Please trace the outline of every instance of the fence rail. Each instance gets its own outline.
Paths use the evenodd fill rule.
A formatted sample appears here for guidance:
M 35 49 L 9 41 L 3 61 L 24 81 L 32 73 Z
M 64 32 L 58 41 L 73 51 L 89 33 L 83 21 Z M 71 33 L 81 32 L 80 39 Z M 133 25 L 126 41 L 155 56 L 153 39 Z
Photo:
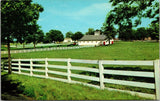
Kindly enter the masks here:
M 149 61 L 124 61 L 100 60 L 90 60 L 70 59 L 51 59 L 45 58 L 47 59 L 13 59 L 12 62 L 12 66 L 13 72 L 20 74 L 28 75 L 38 77 L 51 79 L 65 82 L 72 83 L 80 83 L 85 85 L 94 87 L 102 89 L 114 90 L 122 92 L 126 92 L 131 94 L 134 95 L 156 99 L 160 99 L 160 77 L 159 60 Z M 105 64 L 112 65 L 120 65 L 147 66 L 153 66 L 154 68 L 154 72 L 142 71 L 114 70 L 104 69 L 104 65 L 107 65 Z M 156 93 L 154 94 L 143 93 L 139 92 L 124 90 L 117 89 L 105 87 L 105 83 L 109 83 L 114 84 L 131 86 L 136 87 L 147 88 L 151 89 L 155 89 Z M 129 81 L 125 80 L 109 79 L 104 77 L 104 74 L 119 75 L 127 76 L 140 77 L 144 77 L 151 78 L 155 79 L 155 83 L 149 83 L 137 81 Z M 72 73 L 71 70 L 76 70 L 87 71 L 95 73 L 97 73 L 100 75 L 97 77 L 84 75 L 76 74 Z M 72 66 L 72 63 L 79 63 L 98 64 L 99 68 L 93 68 L 77 66 Z M 89 80 L 99 82 L 99 86 L 85 83 L 77 81 L 72 80 L 72 77 L 76 78 Z M 47 62 L 56 61 L 66 62 L 67 64 L 66 66 L 58 65 L 52 65 Z M 62 75 L 67 77 L 67 79 L 57 78 L 49 76 L 48 74 L 53 74 Z M 51 68 L 53 68 L 67 70 L 67 72 L 58 71 L 52 70 L 47 70 Z M 32 73 L 34 72 L 42 72 L 46 74 L 44 75 L 39 75 Z M 37 61 L 42 61 L 45 63 L 43 64 L 35 64 L 33 63 Z M 39 67 L 44 68 L 43 70 L 39 70 L 32 67 Z M 31 73 L 23 73 L 22 70 L 28 71 Z M 24 68 L 23 66 L 29 66 L 28 68 Z M 21 63 L 25 61 L 25 62 L 29 61 L 27 62 L 29 63 Z M 14 71 L 14 69 L 17 70 L 19 71 Z
M 91 46 L 81 46 L 67 47 L 58 47 L 46 48 L 32 49 L 18 50 L 12 50 L 9 52 L 14 53 L 23 53 L 30 52 L 41 51 L 45 51 L 58 50 L 62 50 L 75 49 L 84 48 L 91 47 L 95 47 L 93 46 L 89 45 Z M 8 54 L 8 51 L 1 51 L 1 54 Z

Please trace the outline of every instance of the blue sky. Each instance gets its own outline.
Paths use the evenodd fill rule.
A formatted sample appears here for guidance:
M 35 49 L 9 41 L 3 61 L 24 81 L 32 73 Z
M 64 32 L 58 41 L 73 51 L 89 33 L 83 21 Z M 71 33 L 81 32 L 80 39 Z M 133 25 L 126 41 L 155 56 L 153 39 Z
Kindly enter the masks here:
M 100 29 L 101 28 L 104 21 L 105 21 L 106 15 L 112 8 L 111 3 L 107 2 L 110 0 L 33 0 L 34 4 L 35 3 L 41 4 L 44 8 L 44 11 L 41 13 L 39 18 L 38 23 L 42 28 L 42 29 L 45 33 L 52 29 L 60 30 L 65 36 L 65 34 L 66 32 L 71 31 L 74 33 L 78 31 L 80 31 L 83 33 L 87 32 L 88 30 L 88 28 Z M 142 26 L 147 26 L 150 22 L 150 20 L 148 19 L 144 19 L 143 18 L 141 26 L 140 24 L 139 27 Z

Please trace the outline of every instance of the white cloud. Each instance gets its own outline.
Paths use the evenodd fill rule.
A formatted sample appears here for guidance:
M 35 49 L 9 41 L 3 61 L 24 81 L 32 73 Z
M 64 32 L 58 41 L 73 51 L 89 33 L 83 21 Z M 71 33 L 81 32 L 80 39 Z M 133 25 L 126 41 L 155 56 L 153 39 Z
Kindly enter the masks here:
M 110 3 L 96 3 L 94 4 L 93 4 L 87 7 L 81 9 L 77 11 L 68 11 L 64 10 L 62 11 L 58 9 L 51 9 L 50 8 L 49 13 L 51 13 L 55 15 L 63 16 L 67 16 L 75 19 L 80 19 L 82 17 L 92 16 L 99 15 L 106 15 L 108 11 L 109 12 L 112 8 Z M 67 5 L 62 5 L 65 6 Z
M 73 13 L 69 15 L 69 17 L 75 20 L 77 20 L 83 22 L 83 23 L 91 25 L 91 24 L 100 23 L 102 19 L 104 20 L 106 16 L 106 15 L 112 8 L 111 4 L 109 3 L 95 3 L 97 4 L 93 4 L 76 12 L 71 12 Z
M 79 27 L 85 26 L 90 26 L 92 28 L 97 27 L 95 28 L 100 28 L 99 25 L 100 27 L 105 19 L 106 15 L 112 8 L 110 3 L 95 3 L 91 5 L 75 11 L 76 10 L 67 10 L 55 9 L 51 9 L 47 12 L 50 13 L 56 18 L 58 15 L 58 18 L 61 18 L 62 17 L 66 19 L 62 21 L 58 20 L 60 21 L 59 23 L 63 22 L 63 25 L 67 23 L 69 22 L 67 21 L 72 21 L 71 24 L 72 25 L 65 25 L 65 27 L 70 26 L 70 28 L 75 21 L 76 25 L 75 23 L 74 28 L 78 27 L 77 29 L 79 29 L 78 24 L 79 25 L 82 25 Z M 58 21 L 55 18 L 56 22 Z M 55 22 L 54 20 L 51 21 Z M 65 6 L 67 5 L 62 5 Z M 60 26 L 56 27 L 57 28 Z M 69 27 L 68 29 L 70 29 Z
M 109 3 L 97 3 L 99 4 L 95 3 L 97 4 L 92 4 L 91 6 L 84 8 L 77 12 L 76 11 L 76 15 L 83 16 L 88 16 L 98 14 L 102 14 L 110 10 L 111 8 L 111 4 Z

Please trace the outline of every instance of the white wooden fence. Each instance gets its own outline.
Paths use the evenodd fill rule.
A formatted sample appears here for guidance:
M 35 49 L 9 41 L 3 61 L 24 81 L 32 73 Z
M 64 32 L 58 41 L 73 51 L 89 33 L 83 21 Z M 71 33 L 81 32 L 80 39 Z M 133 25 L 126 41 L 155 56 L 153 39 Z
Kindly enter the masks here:
M 23 53 L 30 52 L 41 51 L 45 51 L 58 50 L 62 50 L 75 49 L 83 48 L 90 47 L 95 47 L 91 45 L 89 46 L 81 46 L 67 47 L 59 47 L 45 48 L 32 49 L 18 50 L 11 50 L 11 53 Z M 8 54 L 8 51 L 1 51 L 1 54 Z
M 149 61 L 124 61 L 100 60 L 90 60 L 70 59 L 51 59 L 48 58 L 44 59 L 13 59 L 12 62 L 12 69 L 16 69 L 19 71 L 12 71 L 15 73 L 21 74 L 38 77 L 51 79 L 70 83 L 78 83 L 102 89 L 114 90 L 116 91 L 125 92 L 129 93 L 133 95 L 138 95 L 138 96 L 150 98 L 155 99 L 160 99 L 160 75 L 159 60 Z M 102 65 L 121 65 L 144 66 L 154 66 L 154 72 L 142 71 L 136 71 L 114 70 L 104 69 L 104 66 Z M 122 90 L 118 89 L 110 88 L 105 87 L 104 83 L 108 83 L 115 84 L 131 86 L 136 87 L 147 88 L 151 89 L 155 89 L 155 94 L 151 94 L 139 92 L 132 91 L 126 90 Z M 155 79 L 155 83 L 149 83 L 137 81 L 118 80 L 114 79 L 110 79 L 104 78 L 104 74 L 123 75 L 125 76 L 142 77 L 152 78 Z M 76 70 L 87 71 L 100 74 L 99 75 L 99 77 L 88 76 L 84 75 L 76 74 L 72 73 L 71 70 Z M 72 77 L 89 80 L 96 81 L 100 83 L 100 85 L 94 85 L 77 81 L 72 80 Z M 93 68 L 76 66 L 72 66 L 72 63 L 80 63 L 95 64 L 99 65 L 99 68 Z M 66 62 L 67 64 L 67 66 L 57 65 L 49 65 L 51 64 L 47 63 L 51 61 L 62 62 Z M 62 75 L 67 77 L 67 79 L 58 78 L 52 77 L 49 76 L 48 73 L 53 74 Z M 66 72 L 62 72 L 50 70 L 47 68 L 53 68 L 64 69 L 68 71 Z M 44 64 L 34 64 L 32 63 L 36 61 L 43 61 L 46 63 Z M 39 75 L 32 73 L 34 72 L 42 72 L 46 74 L 44 75 Z M 33 67 L 44 67 L 44 70 L 33 69 Z M 23 70 L 31 72 L 29 73 L 25 73 L 20 71 Z M 30 63 L 22 63 L 20 62 L 25 62 L 23 61 L 27 61 Z M 29 68 L 23 68 L 23 66 L 29 66 Z

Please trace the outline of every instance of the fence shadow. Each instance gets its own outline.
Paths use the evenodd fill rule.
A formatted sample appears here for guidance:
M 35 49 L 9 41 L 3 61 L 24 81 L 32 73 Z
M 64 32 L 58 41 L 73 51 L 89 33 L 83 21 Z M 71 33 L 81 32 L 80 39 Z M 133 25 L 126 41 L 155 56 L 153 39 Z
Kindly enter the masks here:
M 155 83 L 155 82 L 154 78 L 137 77 L 131 76 L 114 75 L 108 74 L 104 74 L 104 78 L 112 79 L 116 80 L 120 80 L 133 81 L 144 82 L 151 83 Z M 107 86 L 105 85 L 106 87 L 118 89 L 127 90 L 141 92 L 146 93 L 146 92 L 151 94 L 155 94 L 155 90 L 153 89 L 142 88 L 138 87 L 139 88 L 135 87 L 122 85 L 111 84 L 107 84 Z M 79 74 L 84 75 L 90 76 L 99 77 L 99 73 L 90 72 L 86 71 L 84 71 Z M 99 87 L 100 83 L 96 81 L 88 81 L 90 82 L 86 82 L 90 84 L 97 85 L 98 85 Z
M 121 80 L 136 81 L 142 82 L 155 83 L 155 82 L 154 78 L 139 77 L 134 76 L 130 76 L 116 75 L 108 74 L 104 74 L 104 78 L 114 79 Z M 130 67 L 104 67 L 104 71 L 105 69 L 114 70 L 125 70 L 129 71 L 127 70 L 132 71 L 146 71 L 150 72 L 153 70 L 148 69 L 144 68 L 146 69 L 142 68 L 144 69 L 137 67 L 132 68 Z M 97 73 L 86 71 L 84 71 L 79 74 L 85 75 L 99 77 L 99 73 Z M 93 81 L 92 81 L 89 83 L 96 84 L 97 84 L 97 82 Z
M 2 95 L 1 93 L 1 99 L 4 100 L 27 100 L 27 98 L 22 94 L 24 90 L 24 86 L 22 86 L 21 82 L 19 82 L 15 80 L 13 80 L 9 78 L 9 74 L 3 74 L 5 75 L 1 75 L 1 91 Z
M 121 70 L 134 71 L 146 71 L 153 72 L 154 70 L 149 69 L 145 68 L 141 68 L 137 66 L 138 67 L 118 67 L 120 66 L 116 67 L 111 67 L 107 66 L 106 68 L 104 65 L 104 69 L 108 69 L 117 70 Z

